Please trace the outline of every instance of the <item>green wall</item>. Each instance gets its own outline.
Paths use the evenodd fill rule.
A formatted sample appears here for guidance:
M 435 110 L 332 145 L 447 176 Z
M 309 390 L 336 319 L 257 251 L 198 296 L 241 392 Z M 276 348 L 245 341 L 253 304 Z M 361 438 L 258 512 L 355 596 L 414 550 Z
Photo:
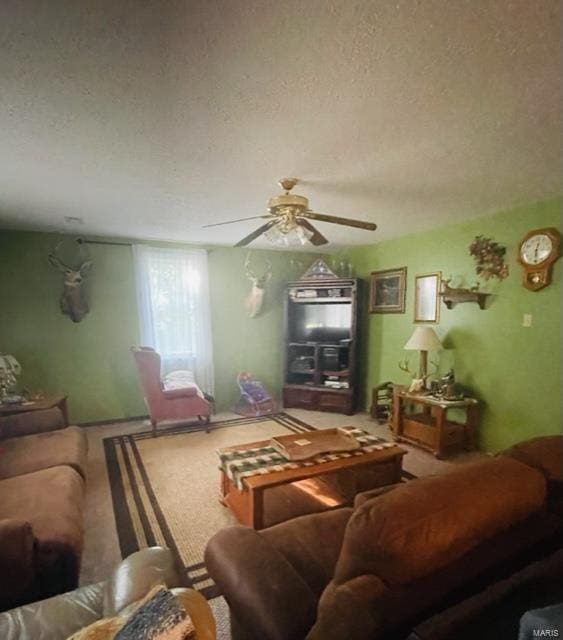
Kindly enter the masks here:
M 411 370 L 416 370 L 419 355 L 402 350 L 413 329 L 414 275 L 441 270 L 444 277 L 455 276 L 454 286 L 469 286 L 476 281 L 473 259 L 467 250 L 474 236 L 483 234 L 506 246 L 511 275 L 503 281 L 490 281 L 482 285 L 481 290 L 493 293 L 486 310 L 482 310 L 474 303 L 459 304 L 449 311 L 442 303 L 440 324 L 433 325 L 448 350 L 440 354 L 441 371 L 453 365 L 458 382 L 468 385 L 484 403 L 480 431 L 480 447 L 487 451 L 496 451 L 520 440 L 538 435 L 561 433 L 561 343 L 562 259 L 555 264 L 552 284 L 539 292 L 530 292 L 521 285 L 521 267 L 516 261 L 518 244 L 527 230 L 549 226 L 561 228 L 561 200 L 555 200 L 475 219 L 425 233 L 389 240 L 376 245 L 354 248 L 342 255 L 351 260 L 358 275 L 367 279 L 371 271 L 407 266 L 407 301 L 405 314 L 365 315 L 363 321 L 363 342 L 361 346 L 364 387 L 362 394 L 367 407 L 372 386 L 386 380 L 408 384 L 409 376 L 398 368 L 398 362 L 410 354 Z M 522 327 L 523 313 L 533 314 L 533 327 Z M 460 285 L 460 277 L 466 280 Z
M 53 234 L 9 231 L 0 231 L 0 352 L 14 354 L 23 367 L 22 383 L 32 390 L 42 390 L 49 393 L 63 392 L 68 394 L 71 419 L 77 423 L 142 415 L 145 411 L 129 347 L 139 343 L 137 311 L 132 254 L 130 246 L 89 245 L 94 265 L 90 278 L 90 312 L 81 323 L 75 324 L 60 312 L 58 302 L 62 287 L 62 276 L 49 265 L 46 257 L 61 237 Z M 235 378 L 238 371 L 248 368 L 277 396 L 281 387 L 283 314 L 281 305 L 283 288 L 286 281 L 299 275 L 317 255 L 272 251 L 252 251 L 256 272 L 264 267 L 266 258 L 272 262 L 273 270 L 262 315 L 254 319 L 247 318 L 243 308 L 243 300 L 251 288 L 243 270 L 247 249 L 210 247 L 209 258 L 217 409 L 222 410 L 232 406 L 238 396 Z
M 434 326 L 448 349 L 440 354 L 441 371 L 453 365 L 458 381 L 472 388 L 483 404 L 479 446 L 492 452 L 537 434 L 561 433 L 561 337 L 562 259 L 555 265 L 552 285 L 539 292 L 529 292 L 521 286 L 521 267 L 516 261 L 517 245 L 527 230 L 547 226 L 561 227 L 561 199 L 495 214 L 428 232 L 357 248 L 331 256 L 329 264 L 350 260 L 357 275 L 367 280 L 371 271 L 407 265 L 407 305 L 405 314 L 362 315 L 362 396 L 367 407 L 372 386 L 384 380 L 408 383 L 408 377 L 396 364 L 408 354 L 402 349 L 413 328 L 413 287 L 415 274 L 439 270 L 468 286 L 477 279 L 467 245 L 480 233 L 506 245 L 510 274 L 507 280 L 486 282 L 481 289 L 493 293 L 486 310 L 481 311 L 476 304 L 462 304 L 449 311 L 442 304 L 440 324 Z M 61 236 L 41 233 L 0 231 L 0 352 L 14 353 L 24 368 L 23 383 L 31 389 L 69 394 L 72 421 L 84 422 L 142 415 L 144 408 L 129 347 L 139 341 L 132 255 L 129 246 L 90 245 L 95 266 L 90 279 L 91 312 L 80 324 L 74 324 L 59 312 L 58 300 L 62 287 L 61 276 L 47 263 L 47 255 Z M 262 316 L 249 320 L 242 305 L 251 285 L 244 275 L 245 249 L 209 247 L 209 259 L 217 409 L 228 409 L 238 398 L 235 376 L 240 369 L 252 370 L 274 394 L 279 395 L 283 355 L 281 347 L 283 327 L 282 294 L 286 281 L 299 276 L 318 254 L 252 251 L 257 271 L 267 258 L 274 267 Z M 533 314 L 533 327 L 522 328 L 523 313 Z M 410 354 L 412 368 L 416 367 L 417 354 Z

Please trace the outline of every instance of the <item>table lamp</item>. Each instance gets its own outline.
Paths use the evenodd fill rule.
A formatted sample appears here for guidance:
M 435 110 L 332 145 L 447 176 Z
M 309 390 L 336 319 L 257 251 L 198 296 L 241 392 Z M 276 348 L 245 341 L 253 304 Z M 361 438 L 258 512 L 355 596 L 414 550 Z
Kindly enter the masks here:
M 413 333 L 403 348 L 406 350 L 416 350 L 420 351 L 419 371 L 418 376 L 419 379 L 425 381 L 427 376 L 428 351 L 436 351 L 441 350 L 443 346 L 438 336 L 432 328 L 423 326 L 416 326 Z
M 10 355 L 4 355 L 0 354 L 0 403 L 8 396 L 8 392 L 15 384 L 17 375 L 21 374 L 21 367 L 15 357 Z

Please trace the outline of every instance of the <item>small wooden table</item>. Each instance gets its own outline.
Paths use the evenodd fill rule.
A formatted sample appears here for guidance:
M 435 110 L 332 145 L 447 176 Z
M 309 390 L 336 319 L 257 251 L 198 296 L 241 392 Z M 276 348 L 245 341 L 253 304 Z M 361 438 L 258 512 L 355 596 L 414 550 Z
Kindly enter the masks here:
M 65 426 L 69 425 L 68 417 L 67 396 L 54 396 L 32 401 L 25 401 L 21 403 L 11 404 L 0 404 L 0 417 L 5 416 L 49 409 L 57 407 L 61 410 Z
M 381 467 L 382 474 L 377 475 L 377 483 L 362 490 L 370 489 L 400 481 L 402 469 L 402 458 L 408 451 L 398 446 L 365 453 L 361 455 L 285 470 L 273 472 L 262 475 L 256 475 L 244 478 L 244 489 L 240 490 L 233 484 L 225 472 L 221 470 L 220 489 L 220 502 L 230 508 L 240 523 L 258 530 L 270 525 L 265 523 L 264 504 L 264 495 L 267 490 L 325 475 L 338 473 L 347 470 L 369 469 L 375 467 Z M 251 449 L 270 446 L 271 439 L 226 448 L 222 451 Z M 307 438 L 312 434 L 308 433 L 301 436 Z
M 391 425 L 395 440 L 399 442 L 407 442 L 428 450 L 438 458 L 443 457 L 445 451 L 462 447 L 468 450 L 475 449 L 475 432 L 478 420 L 478 401 L 473 398 L 465 398 L 458 400 L 448 400 L 436 398 L 432 396 L 418 393 L 410 393 L 405 390 L 399 390 L 394 393 L 393 410 L 393 419 Z M 465 411 L 465 424 L 447 419 L 447 412 L 451 409 L 461 409 Z M 421 413 L 407 413 L 406 408 L 412 405 L 419 405 L 423 408 Z

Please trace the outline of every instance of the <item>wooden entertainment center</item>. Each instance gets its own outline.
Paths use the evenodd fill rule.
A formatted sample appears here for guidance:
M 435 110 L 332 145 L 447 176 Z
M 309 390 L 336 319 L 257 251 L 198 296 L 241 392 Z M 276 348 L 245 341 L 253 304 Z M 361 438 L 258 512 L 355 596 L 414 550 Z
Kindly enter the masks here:
M 324 265 L 325 274 L 311 278 L 311 268 L 301 280 L 288 283 L 285 298 L 285 347 L 283 401 L 285 407 L 302 408 L 342 413 L 350 415 L 355 411 L 356 397 L 357 301 L 359 281 L 353 278 L 339 278 Z

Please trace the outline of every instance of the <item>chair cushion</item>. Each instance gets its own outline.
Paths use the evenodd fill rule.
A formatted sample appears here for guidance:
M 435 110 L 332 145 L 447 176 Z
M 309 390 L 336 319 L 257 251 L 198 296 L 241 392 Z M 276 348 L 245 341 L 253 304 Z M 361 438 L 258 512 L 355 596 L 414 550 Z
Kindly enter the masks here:
M 186 370 L 177 370 L 171 372 L 165 376 L 162 381 L 163 389 L 163 395 L 168 398 L 179 397 L 189 397 L 197 394 L 200 398 L 205 399 L 205 397 L 195 380 L 193 372 Z M 186 393 L 176 395 L 169 392 L 180 390 Z
M 6 439 L 0 442 L 0 479 L 8 478 L 62 465 L 67 465 L 74 468 L 84 479 L 86 475 L 87 455 L 87 437 L 81 428 L 73 426 L 63 429 L 25 436 Z
M 198 387 L 194 385 L 195 386 L 182 388 L 163 389 L 162 393 L 163 397 L 167 399 L 184 398 L 194 397 L 199 395 L 199 391 Z
M 335 573 L 336 582 L 341 583 L 363 574 L 374 574 L 389 584 L 403 584 L 430 573 L 452 562 L 484 540 L 522 520 L 545 507 L 546 485 L 543 475 L 535 469 L 509 458 L 495 458 L 463 467 L 442 476 L 424 478 L 399 486 L 356 509 L 347 526 L 342 549 Z

